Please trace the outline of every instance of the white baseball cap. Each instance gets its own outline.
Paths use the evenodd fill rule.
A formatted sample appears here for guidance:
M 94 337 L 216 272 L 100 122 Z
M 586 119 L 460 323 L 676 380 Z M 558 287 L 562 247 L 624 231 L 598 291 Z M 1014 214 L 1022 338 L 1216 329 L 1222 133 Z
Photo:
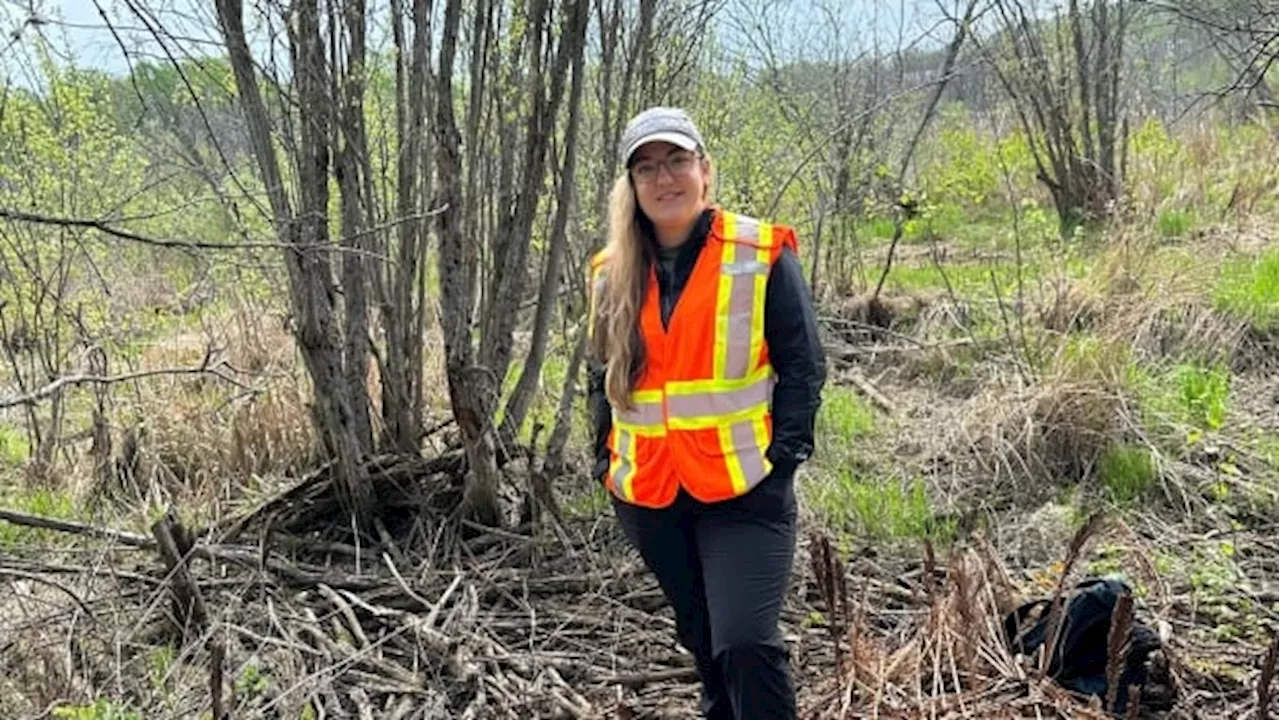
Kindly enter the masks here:
M 689 151 L 696 151 L 704 146 L 703 138 L 687 113 L 679 108 L 659 106 L 647 109 L 632 118 L 623 133 L 620 145 L 621 150 L 620 157 L 623 166 L 627 166 L 631 157 L 638 148 L 647 143 L 657 141 L 668 142 Z

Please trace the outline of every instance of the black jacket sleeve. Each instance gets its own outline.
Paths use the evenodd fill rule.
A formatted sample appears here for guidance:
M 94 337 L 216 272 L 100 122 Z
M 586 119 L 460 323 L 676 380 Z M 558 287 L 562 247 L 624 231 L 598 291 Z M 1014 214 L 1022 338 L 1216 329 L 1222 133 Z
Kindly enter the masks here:
M 771 362 L 777 376 L 772 405 L 773 437 L 768 456 L 778 472 L 787 473 L 811 456 L 814 446 L 814 421 L 821 402 L 821 392 L 826 380 L 825 354 L 819 337 L 814 307 L 799 260 L 790 249 L 785 249 L 771 270 L 766 289 L 764 332 Z
M 612 429 L 611 410 L 605 391 L 605 368 L 595 360 L 587 360 L 588 384 L 588 409 L 592 423 L 594 443 L 594 465 L 591 476 L 601 481 L 607 472 L 610 461 L 610 454 L 607 444 L 607 438 Z

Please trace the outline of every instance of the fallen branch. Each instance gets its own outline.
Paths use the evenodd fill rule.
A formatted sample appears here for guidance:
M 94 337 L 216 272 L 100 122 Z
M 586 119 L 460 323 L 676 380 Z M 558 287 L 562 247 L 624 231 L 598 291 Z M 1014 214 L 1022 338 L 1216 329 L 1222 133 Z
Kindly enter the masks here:
M 197 584 L 188 571 L 187 560 L 190 553 L 188 548 L 179 547 L 183 532 L 171 510 L 152 526 L 153 535 L 156 539 L 159 552 L 168 570 L 177 613 L 178 629 L 185 637 L 193 627 L 198 633 L 206 627 L 210 616 L 202 594 Z
M 18 525 L 82 535 L 112 541 L 142 549 L 150 550 L 156 548 L 156 541 L 144 535 L 95 526 L 73 521 L 63 520 L 5 509 L 0 509 L 0 519 Z
M 74 592 L 65 586 L 38 574 L 17 569 L 0 567 L 0 575 L 26 580 L 46 585 L 60 591 L 72 599 L 88 617 L 95 617 L 85 602 Z
M 1278 661 L 1280 661 L 1280 636 L 1274 637 L 1269 647 L 1262 666 L 1262 671 L 1259 677 L 1257 687 L 1257 720 L 1264 720 L 1270 716 L 1270 708 L 1274 682 L 1276 678 Z
M 876 406 L 887 414 L 894 415 L 897 411 L 897 406 L 875 387 L 860 371 L 855 370 L 847 376 L 848 380 Z
M 637 688 L 647 684 L 669 681 L 692 682 L 699 680 L 696 668 L 689 667 L 668 670 L 640 673 L 609 676 L 600 678 L 599 682 L 612 685 L 619 685 L 630 688 Z

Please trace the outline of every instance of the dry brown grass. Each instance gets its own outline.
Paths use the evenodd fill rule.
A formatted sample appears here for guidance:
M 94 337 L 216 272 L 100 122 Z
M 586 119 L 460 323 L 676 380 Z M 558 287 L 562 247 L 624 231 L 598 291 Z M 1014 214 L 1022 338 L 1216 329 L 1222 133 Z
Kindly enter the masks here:
M 1096 291 L 1085 284 L 1062 278 L 1050 282 L 1050 291 L 1037 309 L 1039 323 L 1046 329 L 1058 333 L 1086 330 L 1095 326 L 1101 315 L 1100 299 Z
M 1104 718 L 1108 716 L 1079 703 L 1048 681 L 1038 680 L 1027 659 L 1011 655 L 1004 638 L 1003 617 L 1012 607 L 1006 571 L 990 549 L 983 550 L 980 542 L 978 548 L 953 553 L 940 588 L 928 590 L 927 607 L 906 623 L 909 627 L 888 637 L 867 622 L 868 613 L 857 613 L 849 624 L 846 637 L 851 658 L 840 675 L 825 682 L 804 704 L 805 720 L 835 720 L 839 718 L 977 718 L 1034 717 L 1041 713 L 1052 714 L 1059 710 L 1077 718 Z
M 1127 428 L 1126 416 L 1131 410 L 1123 382 L 1127 356 L 1120 345 L 1101 345 L 1096 351 L 1074 354 L 1065 347 L 1057 354 L 1047 375 L 1031 388 L 987 388 L 972 401 L 970 412 L 965 415 L 956 437 L 961 452 L 974 460 L 980 473 L 991 481 L 980 490 L 989 497 L 1002 490 L 1016 492 L 1022 502 L 1031 502 L 1053 487 L 1086 479 L 1103 452 Z
M 211 347 L 227 361 L 233 382 L 210 376 L 151 379 L 117 401 L 116 416 L 122 434 L 137 436 L 138 460 L 132 476 L 120 479 L 126 496 L 145 496 L 156 502 L 180 498 L 189 507 L 215 508 L 219 502 L 234 498 L 266 477 L 297 474 L 316 462 L 314 433 L 309 419 L 310 387 L 297 362 L 294 342 L 279 316 L 256 307 L 242 307 L 222 318 L 206 319 L 204 331 L 185 332 L 159 340 L 142 350 L 140 365 L 145 368 L 197 366 Z M 98 488 L 99 494 L 114 495 L 110 488 Z
M 320 462 L 317 438 L 311 422 L 311 387 L 283 314 L 265 307 L 245 305 L 216 319 L 206 317 L 203 330 L 179 333 L 152 343 L 142 351 L 141 368 L 197 366 L 210 348 L 216 349 L 232 370 L 233 383 L 209 376 L 152 379 L 127 396 L 121 395 L 115 407 L 119 433 L 137 436 L 140 458 L 134 476 L 117 488 L 98 488 L 98 496 L 125 493 L 126 498 L 147 498 L 156 505 L 178 498 L 191 507 L 200 507 L 216 515 L 224 511 L 218 505 L 275 485 L 275 478 L 298 475 Z M 448 413 L 448 393 L 438 327 L 429 327 L 424 356 L 424 404 L 428 409 L 427 425 Z M 367 376 L 374 433 L 380 432 L 381 382 L 376 363 L 371 361 Z

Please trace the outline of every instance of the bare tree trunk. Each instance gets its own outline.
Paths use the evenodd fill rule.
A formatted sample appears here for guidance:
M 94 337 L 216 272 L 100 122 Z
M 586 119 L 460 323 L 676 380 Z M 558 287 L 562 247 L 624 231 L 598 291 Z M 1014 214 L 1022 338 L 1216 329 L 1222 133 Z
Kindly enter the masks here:
M 527 414 L 544 361 L 551 319 L 561 279 L 561 270 L 567 242 L 566 235 L 569 212 L 574 203 L 574 190 L 580 109 L 583 84 L 583 68 L 585 32 L 588 18 L 588 0 L 577 0 L 566 20 L 566 32 L 562 40 L 573 59 L 573 73 L 569 104 L 569 116 L 565 131 L 565 152 L 560 179 L 560 192 L 554 217 L 548 257 L 539 291 L 530 348 L 517 383 L 507 402 L 503 413 L 502 436 L 507 444 L 512 443 Z
M 547 156 L 571 60 L 582 51 L 582 43 L 577 40 L 580 34 L 576 29 L 578 13 L 576 4 L 565 8 L 559 33 L 553 33 L 545 25 L 548 4 L 543 0 L 535 0 L 532 5 L 531 73 L 533 77 L 531 112 L 525 129 L 522 184 L 516 196 L 515 206 L 504 227 L 499 229 L 499 250 L 495 251 L 493 287 L 482 323 L 481 362 L 501 377 L 505 375 L 511 357 L 513 334 L 527 279 L 528 254 L 538 202 L 545 181 Z M 551 70 L 551 86 L 548 93 L 542 86 L 542 67 L 543 43 L 558 34 L 560 38 Z
M 928 104 L 902 158 L 896 181 L 896 189 L 902 186 L 918 143 L 933 117 L 946 87 L 951 78 L 960 50 L 969 32 L 969 28 L 978 0 L 969 0 L 963 17 L 956 22 L 956 32 L 948 48 L 937 84 Z M 891 269 L 895 250 L 903 234 L 906 210 L 898 203 L 895 210 L 895 231 L 886 255 L 885 263 L 871 299 L 877 300 Z
M 401 452 L 417 454 L 421 435 L 421 328 L 424 310 L 417 288 L 423 251 L 425 222 L 413 217 L 422 197 L 420 186 L 429 170 L 424 164 L 422 147 L 425 141 L 425 88 L 428 83 L 427 55 L 431 2 L 427 0 L 414 0 L 412 8 L 413 33 L 411 49 L 404 32 L 402 19 L 403 5 L 397 0 L 393 5 L 393 40 L 396 49 L 397 111 L 399 146 L 396 160 L 397 174 L 396 206 L 398 215 L 396 260 L 387 283 L 390 290 L 381 307 L 388 339 L 383 388 L 384 443 Z
M 334 458 L 335 483 L 345 508 L 364 522 L 372 512 L 372 499 L 365 479 L 357 474 L 358 461 L 367 453 L 357 438 L 350 395 L 347 388 L 334 314 L 335 292 L 328 233 L 329 122 L 330 102 L 326 92 L 326 70 L 315 0 L 308 0 L 295 5 L 296 21 L 292 46 L 301 128 L 296 173 L 300 192 L 299 211 L 296 216 L 286 195 L 278 165 L 267 115 L 244 32 L 241 0 L 217 0 L 218 19 L 229 54 L 254 156 L 271 205 L 277 237 L 291 247 L 284 251 L 292 301 L 298 321 L 297 340 L 314 388 L 313 419 L 330 457 Z
M 427 279 L 429 234 L 429 219 L 414 219 L 418 237 L 414 259 L 416 295 L 415 310 L 408 320 L 410 327 L 407 331 L 409 341 L 407 382 L 412 400 L 410 411 L 415 451 L 420 447 L 425 400 L 424 385 L 424 369 L 425 336 L 429 306 L 427 300 Z M 432 31 L 433 0 L 415 0 L 422 8 L 415 7 L 415 33 L 421 32 L 422 73 L 418 92 L 414 99 L 424 120 L 430 117 L 435 87 L 429 59 L 432 53 L 434 35 Z M 435 134 L 425 129 L 421 134 L 422 141 L 416 161 L 420 178 L 418 204 L 419 208 L 433 208 L 434 190 L 433 177 L 435 142 Z M 414 294 L 410 293 L 406 297 L 411 300 Z
M 578 382 L 587 344 L 586 319 L 577 331 L 577 337 L 567 370 L 557 410 L 555 425 L 548 441 L 543 469 L 548 478 L 553 478 L 565 473 L 564 452 L 572 428 L 573 408 L 574 401 L 580 393 Z
M 346 384 L 350 393 L 353 412 L 353 430 L 360 446 L 370 453 L 374 445 L 369 413 L 368 372 L 369 344 L 368 269 L 364 251 L 368 248 L 363 207 L 368 201 L 364 198 L 359 157 L 365 150 L 364 114 L 365 14 L 364 0 L 346 0 L 341 9 L 347 33 L 348 51 L 335 98 L 339 103 L 339 132 L 335 138 L 337 182 L 339 192 L 342 235 L 340 245 L 348 251 L 342 258 L 342 277 L 345 329 Z M 337 25 L 337 17 L 330 17 L 331 27 Z M 332 57 L 339 57 L 335 42 Z
M 461 0 L 447 0 L 436 85 L 435 111 L 436 157 L 440 213 L 437 217 L 442 320 L 446 357 L 446 372 L 453 415 L 463 436 L 469 468 L 461 511 L 482 523 L 495 526 L 501 524 L 498 490 L 499 480 L 491 422 L 496 383 L 487 369 L 473 367 L 472 325 L 476 274 L 475 245 L 462 235 L 462 171 L 459 152 L 460 140 L 453 108 L 453 70 L 456 52 Z

